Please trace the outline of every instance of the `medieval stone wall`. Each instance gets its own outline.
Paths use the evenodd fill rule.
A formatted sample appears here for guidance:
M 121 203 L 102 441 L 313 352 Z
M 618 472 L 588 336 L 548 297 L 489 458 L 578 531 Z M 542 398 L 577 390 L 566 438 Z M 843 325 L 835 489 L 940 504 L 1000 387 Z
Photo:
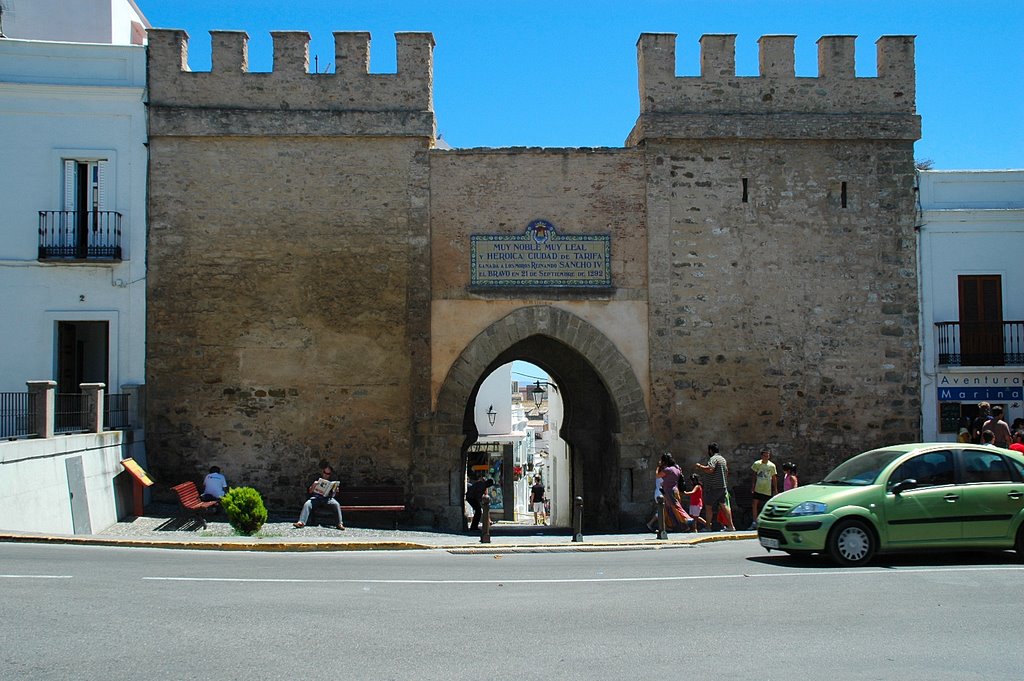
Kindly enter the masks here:
M 822 38 L 817 78 L 794 76 L 791 35 L 762 38 L 760 76 L 735 76 L 732 36 L 706 36 L 701 43 L 701 76 L 675 76 L 675 36 L 645 33 L 638 43 L 641 111 L 625 149 L 433 150 L 431 36 L 401 34 L 397 74 L 367 74 L 368 34 L 336 34 L 338 73 L 308 74 L 308 35 L 277 32 L 273 73 L 248 73 L 245 34 L 215 31 L 212 72 L 189 72 L 185 33 L 154 30 L 150 40 L 150 193 L 147 441 L 154 470 L 166 483 L 197 476 L 213 463 L 223 466 L 232 484 L 256 485 L 271 504 L 297 504 L 320 458 L 329 459 L 348 484 L 404 484 L 416 523 L 458 527 L 465 481 L 463 450 L 473 438 L 472 401 L 488 370 L 513 359 L 533 360 L 565 383 L 565 433 L 574 453 L 574 494 L 588 495 L 589 522 L 606 529 L 634 525 L 648 512 L 656 456 L 667 448 L 688 464 L 714 439 L 733 462 L 734 482 L 744 481 L 757 449 L 767 443 L 813 478 L 850 452 L 919 436 L 917 273 L 914 230 L 913 145 L 921 130 L 915 111 L 912 38 L 887 36 L 878 42 L 878 77 L 856 77 L 851 36 Z M 475 234 L 519 235 L 538 217 L 567 234 L 611 234 L 612 287 L 600 289 L 484 289 L 470 285 L 470 237 Z
M 748 464 L 763 444 L 774 447 L 777 459 L 797 461 L 808 478 L 823 474 L 838 460 L 871 446 L 917 439 L 919 432 L 917 273 L 914 230 L 913 141 L 919 137 L 920 122 L 914 111 L 913 40 L 906 37 L 886 37 L 878 41 L 878 77 L 856 78 L 852 36 L 828 37 L 819 41 L 819 77 L 794 77 L 791 35 L 762 38 L 760 77 L 735 77 L 732 36 L 706 36 L 701 42 L 701 77 L 674 77 L 674 36 L 644 35 L 637 45 L 641 71 L 641 115 L 629 139 L 646 150 L 649 169 L 648 210 L 653 396 L 656 437 L 689 460 L 702 456 L 707 442 L 717 441 L 733 460 L 734 481 L 746 481 Z
M 828 142 L 710 140 L 649 145 L 652 189 L 659 205 L 651 214 L 652 277 L 662 285 L 651 290 L 651 344 L 654 416 L 658 438 L 691 461 L 701 455 L 707 442 L 719 441 L 742 479 L 759 446 L 772 445 L 779 459 L 797 461 L 809 477 L 822 474 L 838 459 L 874 445 L 915 440 L 919 431 L 918 355 L 915 240 L 913 231 L 912 148 L 865 142 L 836 146 Z M 842 207 L 842 185 L 846 183 L 846 208 Z
M 328 99 L 319 106 L 304 88 L 321 88 L 321 74 L 293 73 L 291 88 L 272 92 L 274 105 L 252 98 L 252 77 L 265 82 L 267 74 L 233 73 L 227 81 L 195 86 L 204 96 L 177 89 L 176 80 L 211 76 L 181 71 L 160 45 L 184 46 L 180 32 L 157 32 L 151 45 L 151 97 L 148 365 L 150 451 L 155 470 L 166 482 L 189 478 L 218 463 L 234 485 L 256 485 L 271 504 L 297 504 L 321 457 L 331 461 L 348 484 L 405 483 L 412 438 L 416 360 L 426 342 L 426 150 L 433 135 L 432 111 L 411 111 L 414 127 L 400 126 L 386 140 L 351 134 L 344 119 L 351 112 Z M 401 92 L 376 119 L 372 110 L 358 112 L 361 122 L 384 129 L 408 98 Z M 427 106 L 430 98 L 421 96 L 412 106 Z M 224 122 L 246 119 L 242 128 Z
M 646 170 L 642 155 L 631 149 L 504 149 L 431 152 L 430 185 L 432 326 L 431 335 L 433 399 L 455 358 L 479 332 L 521 306 L 540 303 L 555 305 L 580 316 L 608 335 L 629 359 L 646 391 L 648 387 L 647 316 Z M 504 289 L 480 291 L 471 290 L 470 237 L 474 234 L 522 235 L 530 221 L 542 218 L 551 222 L 560 234 L 611 234 L 613 290 L 596 292 Z

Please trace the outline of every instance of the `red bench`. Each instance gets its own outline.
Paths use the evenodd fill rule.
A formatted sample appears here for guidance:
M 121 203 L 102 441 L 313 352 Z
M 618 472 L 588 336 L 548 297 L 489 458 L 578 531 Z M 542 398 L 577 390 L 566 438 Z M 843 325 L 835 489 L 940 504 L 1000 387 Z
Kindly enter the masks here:
M 176 485 L 171 488 L 178 498 L 182 511 L 183 516 L 190 515 L 200 522 L 205 530 L 207 525 L 206 520 L 206 515 L 215 507 L 219 506 L 219 501 L 203 501 L 200 497 L 197 485 L 194 482 L 190 481 Z

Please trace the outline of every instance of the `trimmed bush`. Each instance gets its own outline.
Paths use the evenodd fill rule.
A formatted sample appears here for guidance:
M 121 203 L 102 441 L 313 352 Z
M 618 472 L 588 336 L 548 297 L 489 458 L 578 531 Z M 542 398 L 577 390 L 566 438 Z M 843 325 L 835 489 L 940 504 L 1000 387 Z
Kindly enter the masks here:
M 268 514 L 261 496 L 256 489 L 249 487 L 231 488 L 221 499 L 221 504 L 227 515 L 229 522 L 234 529 L 241 534 L 249 536 L 259 531 L 267 519 Z

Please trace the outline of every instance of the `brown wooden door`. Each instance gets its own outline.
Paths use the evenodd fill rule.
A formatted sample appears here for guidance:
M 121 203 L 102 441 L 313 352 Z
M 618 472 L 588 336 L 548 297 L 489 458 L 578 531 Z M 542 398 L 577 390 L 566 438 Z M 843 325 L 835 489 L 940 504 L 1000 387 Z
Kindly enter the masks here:
M 960 275 L 958 279 L 960 328 L 961 332 L 961 366 L 999 366 L 1004 364 L 1002 323 L 1001 280 L 1000 275 Z

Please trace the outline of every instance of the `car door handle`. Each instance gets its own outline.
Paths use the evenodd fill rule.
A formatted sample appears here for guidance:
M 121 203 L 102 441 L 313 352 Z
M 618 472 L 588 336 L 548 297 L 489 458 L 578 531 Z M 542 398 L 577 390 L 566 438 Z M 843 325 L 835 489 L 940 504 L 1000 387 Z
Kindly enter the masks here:
M 1024 495 L 1020 492 L 1013 491 L 1013 492 L 1008 493 L 1008 498 L 1012 500 L 1020 500 Z
M 959 499 L 959 495 L 952 494 L 948 494 L 944 496 L 944 500 L 947 502 L 951 503 L 955 503 Z

